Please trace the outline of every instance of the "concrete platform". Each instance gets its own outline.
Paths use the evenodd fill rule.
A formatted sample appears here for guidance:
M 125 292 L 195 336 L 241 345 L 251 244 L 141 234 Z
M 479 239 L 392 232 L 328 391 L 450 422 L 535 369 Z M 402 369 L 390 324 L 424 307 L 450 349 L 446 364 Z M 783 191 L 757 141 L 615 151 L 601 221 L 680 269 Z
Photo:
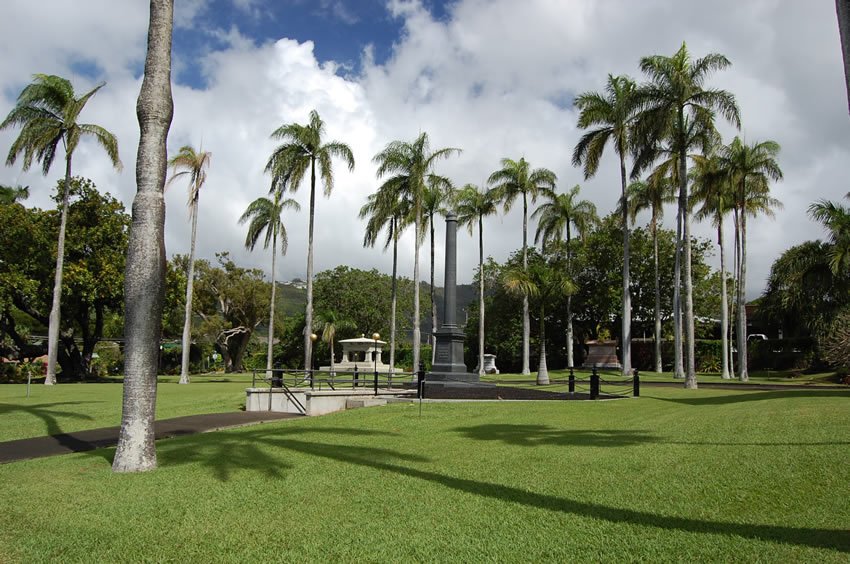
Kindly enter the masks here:
M 328 389 L 319 390 L 307 388 L 246 388 L 246 412 L 268 412 L 293 413 L 314 416 L 348 409 L 349 401 L 353 407 L 364 407 L 372 405 L 385 405 L 388 398 L 411 398 L 416 396 L 416 389 L 378 389 L 377 396 L 373 388 L 343 389 L 332 390 Z

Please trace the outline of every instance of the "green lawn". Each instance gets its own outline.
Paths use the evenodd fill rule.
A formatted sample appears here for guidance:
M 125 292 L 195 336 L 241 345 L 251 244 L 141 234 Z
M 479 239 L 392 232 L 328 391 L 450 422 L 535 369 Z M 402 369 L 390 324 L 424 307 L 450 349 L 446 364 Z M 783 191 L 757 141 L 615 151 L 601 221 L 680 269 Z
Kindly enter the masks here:
M 220 561 L 468 561 L 812 561 L 847 562 L 850 557 L 850 484 L 847 467 L 850 456 L 850 392 L 821 390 L 747 391 L 647 388 L 640 399 L 588 402 L 424 403 L 420 417 L 417 404 L 398 404 L 168 440 L 158 442 L 159 470 L 139 475 L 115 475 L 109 470 L 113 449 L 0 465 L 0 561 L 164 561 L 197 562 Z

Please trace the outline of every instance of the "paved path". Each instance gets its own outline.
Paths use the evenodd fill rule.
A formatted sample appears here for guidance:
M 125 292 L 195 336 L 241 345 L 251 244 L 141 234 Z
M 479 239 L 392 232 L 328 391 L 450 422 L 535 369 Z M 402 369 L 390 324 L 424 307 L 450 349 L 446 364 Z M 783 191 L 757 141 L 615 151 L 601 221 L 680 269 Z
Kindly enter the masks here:
M 56 435 L 0 442 L 0 464 L 21 460 L 78 452 L 117 445 L 120 426 L 81 431 Z M 270 412 L 241 412 L 233 412 L 187 416 L 155 421 L 155 439 L 159 439 L 200 433 L 303 416 L 295 414 Z

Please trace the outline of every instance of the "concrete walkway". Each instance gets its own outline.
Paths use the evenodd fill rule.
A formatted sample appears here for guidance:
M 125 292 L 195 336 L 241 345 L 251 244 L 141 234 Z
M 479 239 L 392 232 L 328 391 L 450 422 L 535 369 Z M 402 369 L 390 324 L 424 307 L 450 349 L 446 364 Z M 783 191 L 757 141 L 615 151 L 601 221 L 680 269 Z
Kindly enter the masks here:
M 56 435 L 0 442 L 0 464 L 21 460 L 85 451 L 117 445 L 120 426 L 67 433 Z M 263 423 L 303 416 L 296 414 L 268 412 L 239 412 L 194 415 L 155 421 L 155 439 L 159 439 L 200 433 Z

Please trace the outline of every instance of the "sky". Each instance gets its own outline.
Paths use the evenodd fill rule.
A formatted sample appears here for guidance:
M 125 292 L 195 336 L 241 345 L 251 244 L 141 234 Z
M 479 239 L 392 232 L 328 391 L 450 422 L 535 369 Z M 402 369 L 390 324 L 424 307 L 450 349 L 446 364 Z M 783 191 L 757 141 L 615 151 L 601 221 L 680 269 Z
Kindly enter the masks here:
M 554 170 L 561 192 L 579 183 L 582 196 L 594 202 L 603 215 L 615 207 L 620 188 L 616 155 L 606 152 L 597 175 L 587 180 L 571 163 L 572 150 L 581 135 L 572 101 L 581 92 L 602 90 L 609 74 L 627 74 L 642 82 L 638 59 L 648 55 L 672 55 L 684 41 L 695 58 L 713 52 L 726 54 L 733 66 L 710 77 L 708 84 L 734 93 L 742 113 L 742 131 L 719 124 L 726 143 L 738 133 L 749 143 L 772 139 L 783 147 L 778 159 L 785 178 L 770 189 L 785 206 L 772 218 L 759 217 L 748 222 L 748 297 L 760 295 L 772 263 L 789 246 L 826 236 L 821 226 L 807 218 L 806 208 L 820 198 L 839 200 L 849 191 L 846 172 L 850 157 L 850 127 L 834 3 L 791 0 L 641 0 L 454 0 L 176 0 L 172 76 L 175 111 L 168 142 L 170 155 L 186 144 L 211 152 L 211 165 L 200 198 L 197 257 L 213 260 L 217 251 L 229 251 L 239 264 L 269 270 L 271 251 L 244 249 L 246 227 L 237 221 L 251 201 L 268 193 L 269 179 L 263 168 L 276 143 L 269 135 L 283 123 L 305 123 L 314 108 L 326 123 L 326 139 L 348 143 L 357 163 L 352 173 L 340 161 L 334 165 L 335 187 L 330 198 L 316 198 L 315 271 L 346 265 L 390 273 L 391 252 L 361 246 L 365 224 L 356 213 L 379 184 L 371 158 L 393 140 L 412 140 L 427 131 L 433 148 L 458 147 L 464 152 L 437 165 L 455 184 L 483 184 L 504 158 L 525 158 L 534 166 Z M 87 177 L 130 207 L 135 193 L 135 158 L 139 135 L 135 112 L 145 52 L 149 4 L 140 0 L 5 0 L 0 6 L 0 112 L 5 116 L 34 73 L 56 74 L 71 79 L 78 95 L 103 82 L 107 83 L 84 108 L 79 120 L 104 126 L 118 136 L 123 171 L 114 170 L 100 147 L 84 141 L 73 155 L 73 174 Z M 277 280 L 305 277 L 309 187 L 305 183 L 292 196 L 302 204 L 301 212 L 284 215 L 289 241 L 288 253 L 278 264 Z M 485 253 L 501 262 L 521 246 L 522 219 L 521 205 L 484 221 Z M 188 253 L 190 233 L 186 183 L 179 179 L 167 188 L 166 247 L 168 255 Z M 18 164 L 0 169 L 0 184 L 31 186 L 30 206 L 51 207 L 49 195 L 64 171 L 61 153 L 45 178 L 37 167 L 25 173 Z M 458 245 L 458 280 L 470 283 L 478 261 L 477 239 L 462 233 Z M 413 277 L 413 238 L 410 232 L 401 240 L 399 273 Z M 442 285 L 444 223 L 438 223 L 437 280 Z M 0 153 L 5 155 L 18 130 L 0 131 Z M 711 225 L 694 223 L 694 235 L 715 238 Z M 665 225 L 672 228 L 676 211 L 666 209 Z M 425 277 L 428 269 L 426 247 L 420 264 Z

